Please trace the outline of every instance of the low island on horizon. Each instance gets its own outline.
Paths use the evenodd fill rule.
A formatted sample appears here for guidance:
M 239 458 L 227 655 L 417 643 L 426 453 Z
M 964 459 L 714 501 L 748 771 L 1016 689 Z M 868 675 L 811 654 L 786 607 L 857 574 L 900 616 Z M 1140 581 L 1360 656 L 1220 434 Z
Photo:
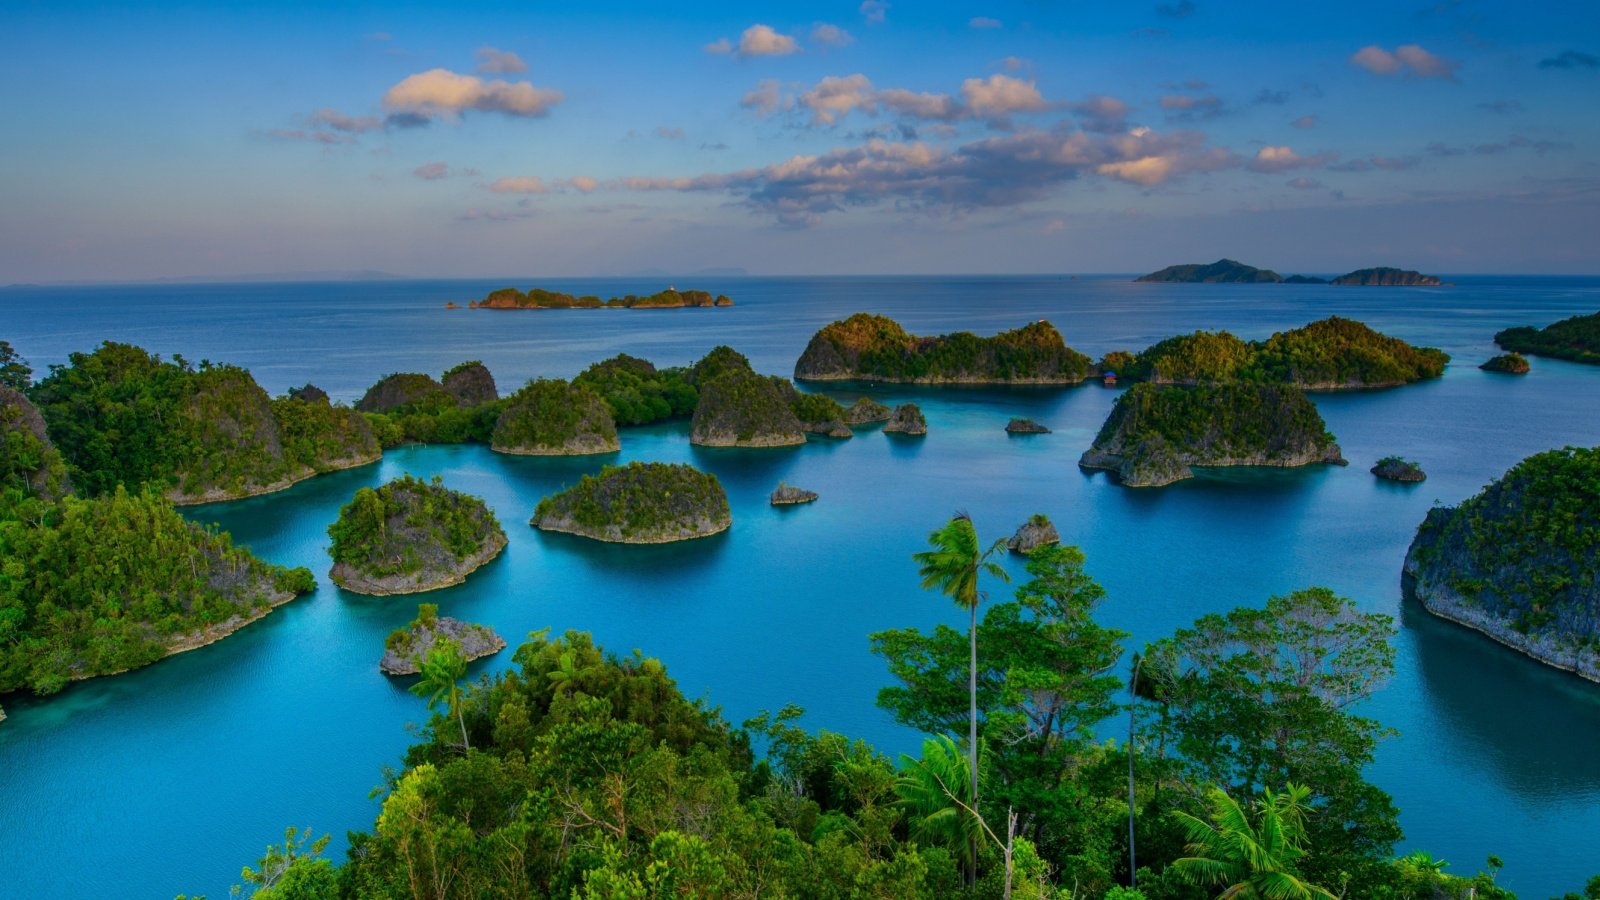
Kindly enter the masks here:
M 1359 269 L 1330 279 L 1301 275 L 1283 276 L 1271 269 L 1262 269 L 1226 258 L 1210 264 L 1187 264 L 1173 265 L 1136 278 L 1134 282 L 1268 284 L 1273 283 L 1302 284 L 1326 284 L 1338 286 L 1440 286 L 1444 284 L 1438 277 L 1396 267 L 1375 267 Z

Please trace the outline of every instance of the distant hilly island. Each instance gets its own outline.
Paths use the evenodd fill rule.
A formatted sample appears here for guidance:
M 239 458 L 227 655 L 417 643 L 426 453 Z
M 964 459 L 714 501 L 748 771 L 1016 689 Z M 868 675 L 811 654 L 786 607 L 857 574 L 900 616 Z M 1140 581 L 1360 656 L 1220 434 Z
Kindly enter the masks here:
M 1438 277 L 1391 267 L 1364 268 L 1330 279 L 1298 275 L 1285 277 L 1272 270 L 1258 268 L 1229 259 L 1222 259 L 1210 264 L 1195 264 L 1173 265 L 1135 279 L 1139 282 L 1195 283 L 1265 283 L 1320 284 L 1370 286 L 1438 286 L 1443 284 Z

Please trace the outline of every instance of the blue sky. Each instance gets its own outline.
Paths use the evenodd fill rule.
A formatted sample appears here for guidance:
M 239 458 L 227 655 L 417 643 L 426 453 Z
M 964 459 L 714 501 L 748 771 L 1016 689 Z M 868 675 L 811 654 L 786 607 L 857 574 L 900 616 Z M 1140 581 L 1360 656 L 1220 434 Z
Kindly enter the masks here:
M 755 273 L 1131 272 L 1228 256 L 1284 271 L 1332 272 L 1385 263 L 1442 272 L 1600 273 L 1600 4 L 1451 2 L 1256 3 L 1185 0 L 1146 3 L 944 2 L 460 4 L 11 3 L 0 12 L 0 97 L 8 114 L 0 183 L 0 282 L 376 269 L 417 276 L 583 275 L 738 266 Z

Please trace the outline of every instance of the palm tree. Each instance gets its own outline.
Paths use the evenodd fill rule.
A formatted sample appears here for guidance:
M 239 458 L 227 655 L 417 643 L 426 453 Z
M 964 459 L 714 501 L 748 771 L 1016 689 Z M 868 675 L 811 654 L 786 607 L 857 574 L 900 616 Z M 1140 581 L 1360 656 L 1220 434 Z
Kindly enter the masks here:
M 1281 794 L 1266 789 L 1254 807 L 1254 817 L 1222 790 L 1213 786 L 1207 792 L 1210 822 L 1180 811 L 1173 812 L 1186 832 L 1188 856 L 1174 861 L 1172 865 L 1181 877 L 1195 885 L 1227 885 L 1216 900 L 1338 900 L 1330 891 L 1305 881 L 1295 870 L 1296 863 L 1305 855 L 1305 819 L 1310 788 L 1290 784 Z
M 921 759 L 902 754 L 900 772 L 894 785 L 899 804 L 909 815 L 913 837 L 924 844 L 945 846 L 951 849 L 969 869 L 976 862 L 967 855 L 979 836 L 979 825 L 975 817 L 966 814 L 966 809 L 973 808 L 966 760 L 957 742 L 947 735 L 924 739 Z
M 465 727 L 461 701 L 462 693 L 459 682 L 465 675 L 467 660 L 454 640 L 441 637 L 421 661 L 419 667 L 420 680 L 409 689 L 418 696 L 427 698 L 427 708 L 432 711 L 441 702 L 446 702 L 448 711 L 456 716 L 461 730 L 464 752 L 469 749 L 468 735 Z
M 929 535 L 928 542 L 933 549 L 914 554 L 913 558 L 918 564 L 923 589 L 936 588 L 970 613 L 969 632 L 970 655 L 969 668 L 969 727 L 968 760 L 971 806 L 976 811 L 979 797 L 978 776 L 977 710 L 977 657 L 976 634 L 978 606 L 985 595 L 978 587 L 980 574 L 984 573 L 1009 583 L 1009 575 L 991 558 L 1007 549 L 1004 537 L 984 549 L 970 516 L 964 512 L 958 512 L 946 525 Z
M 562 652 L 558 658 L 558 666 L 547 674 L 547 678 L 552 683 L 552 694 L 571 693 L 576 691 L 578 680 L 594 671 L 595 667 L 591 665 L 577 666 L 577 657 L 573 650 L 569 649 Z

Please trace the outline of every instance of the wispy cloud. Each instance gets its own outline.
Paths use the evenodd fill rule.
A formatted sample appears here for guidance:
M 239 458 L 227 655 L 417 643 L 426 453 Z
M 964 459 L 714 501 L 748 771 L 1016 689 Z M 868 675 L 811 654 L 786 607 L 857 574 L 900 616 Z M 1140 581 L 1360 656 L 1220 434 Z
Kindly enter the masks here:
M 388 90 L 382 98 L 383 106 L 395 113 L 408 114 L 428 119 L 443 117 L 454 118 L 469 110 L 500 113 L 511 117 L 543 117 L 564 98 L 560 91 L 536 87 L 527 81 L 511 82 L 500 80 L 486 81 L 475 76 L 455 73 L 441 67 L 409 76 Z
M 659 126 L 654 129 L 654 134 L 659 138 L 666 140 L 683 140 L 685 137 L 685 130 L 679 127 Z
M 858 8 L 859 13 L 868 24 L 881 24 L 886 20 L 887 12 L 891 4 L 882 0 L 862 0 Z
M 959 96 L 935 92 L 918 92 L 902 88 L 878 89 L 865 74 L 825 77 L 810 88 L 792 97 L 784 97 L 777 82 L 765 81 L 743 98 L 741 104 L 765 115 L 780 109 L 796 108 L 808 111 L 812 125 L 832 125 L 854 112 L 872 116 L 884 114 L 928 121 L 949 122 L 960 120 L 979 120 L 1001 129 L 1010 127 L 1009 117 L 1018 114 L 1044 111 L 1055 107 L 1040 94 L 1035 82 L 1001 74 L 965 79 L 959 90 Z
M 489 46 L 485 46 L 475 50 L 474 55 L 478 61 L 476 71 L 480 73 L 503 74 L 513 74 L 527 71 L 528 65 L 515 52 L 503 51 Z
M 1266 146 L 1259 149 L 1255 157 L 1246 166 L 1252 171 L 1263 173 L 1277 173 L 1306 168 L 1322 168 L 1335 161 L 1339 154 L 1326 152 L 1303 157 L 1287 146 Z
M 1600 59 L 1592 54 L 1575 50 L 1566 50 L 1556 56 L 1543 59 L 1538 63 L 1538 68 L 1563 70 L 1584 69 L 1592 70 L 1600 68 Z
M 1433 78 L 1454 81 L 1459 63 L 1437 55 L 1416 44 L 1405 44 L 1391 51 L 1377 45 L 1369 45 L 1358 50 L 1348 59 L 1351 63 L 1375 75 L 1384 76 L 1403 75 L 1408 78 Z
M 978 30 L 994 30 L 1003 28 L 1003 23 L 999 20 L 991 17 L 983 16 L 978 16 L 970 19 L 968 22 L 969 27 Z
M 1524 110 L 1523 104 L 1514 100 L 1500 99 L 1476 104 L 1476 108 L 1493 113 L 1503 115 L 1518 113 Z
M 811 41 L 815 44 L 820 46 L 837 48 L 846 46 L 854 42 L 854 38 L 845 30 L 839 26 L 827 23 L 818 23 L 813 28 L 810 34 Z
M 1198 5 L 1190 0 L 1182 0 L 1176 3 L 1161 3 L 1156 6 L 1155 11 L 1160 16 L 1168 18 L 1186 18 L 1198 11 Z
M 1289 123 L 1292 127 L 1302 130 L 1308 130 L 1316 127 L 1318 123 L 1317 117 L 1313 115 L 1303 115 L 1293 120 Z
M 518 176 L 516 177 L 502 177 L 487 185 L 488 189 L 496 193 L 515 194 L 546 194 L 553 188 L 537 176 Z
M 1214 119 L 1226 113 L 1224 101 L 1215 94 L 1196 95 L 1176 94 L 1160 96 L 1159 105 L 1166 113 L 1169 119 L 1176 121 L 1202 121 Z

